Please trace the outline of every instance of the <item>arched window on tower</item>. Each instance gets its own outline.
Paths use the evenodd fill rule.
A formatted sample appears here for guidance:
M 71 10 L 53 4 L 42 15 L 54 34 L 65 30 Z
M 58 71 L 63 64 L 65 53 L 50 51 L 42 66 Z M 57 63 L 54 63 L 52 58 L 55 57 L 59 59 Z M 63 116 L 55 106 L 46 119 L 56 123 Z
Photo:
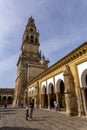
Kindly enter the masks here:
M 30 42 L 34 43 L 34 39 L 33 35 L 31 35 L 30 40 Z
M 85 78 L 86 86 L 87 84 L 87 73 Z
M 26 41 L 29 41 L 29 36 L 26 36 Z
M 35 38 L 35 43 L 38 43 L 38 40 L 39 39 Z

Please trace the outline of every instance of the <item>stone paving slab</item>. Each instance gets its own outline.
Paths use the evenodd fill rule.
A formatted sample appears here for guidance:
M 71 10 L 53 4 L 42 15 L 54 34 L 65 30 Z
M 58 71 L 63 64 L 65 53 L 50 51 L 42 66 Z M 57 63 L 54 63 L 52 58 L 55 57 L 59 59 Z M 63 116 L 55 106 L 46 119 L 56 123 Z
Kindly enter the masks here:
M 34 110 L 33 117 L 30 119 L 29 117 L 28 121 L 26 120 L 25 113 L 25 108 L 16 108 L 10 107 L 6 109 L 2 108 L 0 108 L 0 130 L 87 130 L 87 119 L 86 117 L 82 118 L 84 117 L 74 117 L 74 116 L 72 117 L 65 114 L 61 112 L 49 111 L 48 110 L 36 109 Z

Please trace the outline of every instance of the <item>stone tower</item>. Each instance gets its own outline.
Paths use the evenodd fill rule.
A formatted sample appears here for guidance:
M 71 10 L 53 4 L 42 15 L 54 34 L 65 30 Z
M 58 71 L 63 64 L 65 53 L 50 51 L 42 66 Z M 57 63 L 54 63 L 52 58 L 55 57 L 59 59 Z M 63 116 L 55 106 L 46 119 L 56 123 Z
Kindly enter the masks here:
M 26 84 L 34 78 L 41 73 L 46 69 L 48 68 L 48 65 L 49 61 L 45 59 L 45 57 L 41 55 L 41 51 L 39 49 L 40 44 L 39 41 L 39 32 L 37 30 L 36 26 L 34 22 L 34 19 L 31 17 L 30 17 L 26 26 L 23 36 L 22 40 L 21 53 L 19 56 L 19 58 L 17 64 L 17 76 L 15 84 L 16 88 L 15 86 L 15 97 L 14 104 L 18 104 L 19 106 L 20 102 L 24 99 L 24 93 L 26 86 Z

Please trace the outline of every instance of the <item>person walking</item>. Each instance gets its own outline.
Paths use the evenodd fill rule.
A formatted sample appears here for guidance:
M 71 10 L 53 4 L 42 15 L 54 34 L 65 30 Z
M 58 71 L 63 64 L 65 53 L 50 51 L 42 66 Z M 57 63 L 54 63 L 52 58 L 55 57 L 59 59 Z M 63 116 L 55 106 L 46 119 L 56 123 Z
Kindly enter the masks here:
M 29 114 L 29 109 L 27 104 L 26 106 L 26 120 L 28 120 Z
M 57 103 L 58 102 L 54 101 L 54 105 L 55 111 L 57 111 L 58 107 Z
M 34 105 L 34 101 L 31 99 L 29 106 L 29 117 L 32 118 L 33 111 Z

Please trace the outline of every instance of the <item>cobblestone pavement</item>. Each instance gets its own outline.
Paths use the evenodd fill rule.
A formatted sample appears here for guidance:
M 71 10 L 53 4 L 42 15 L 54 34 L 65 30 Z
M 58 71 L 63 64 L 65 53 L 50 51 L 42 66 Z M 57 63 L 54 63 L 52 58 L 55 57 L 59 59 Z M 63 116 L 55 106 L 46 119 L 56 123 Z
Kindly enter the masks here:
M 10 107 L 6 109 L 2 108 L 0 108 L 0 130 L 87 130 L 87 118 L 85 117 L 72 117 L 65 114 L 61 112 L 50 111 L 46 110 L 36 109 L 34 110 L 33 117 L 27 121 L 25 118 L 25 108 L 16 108 Z

